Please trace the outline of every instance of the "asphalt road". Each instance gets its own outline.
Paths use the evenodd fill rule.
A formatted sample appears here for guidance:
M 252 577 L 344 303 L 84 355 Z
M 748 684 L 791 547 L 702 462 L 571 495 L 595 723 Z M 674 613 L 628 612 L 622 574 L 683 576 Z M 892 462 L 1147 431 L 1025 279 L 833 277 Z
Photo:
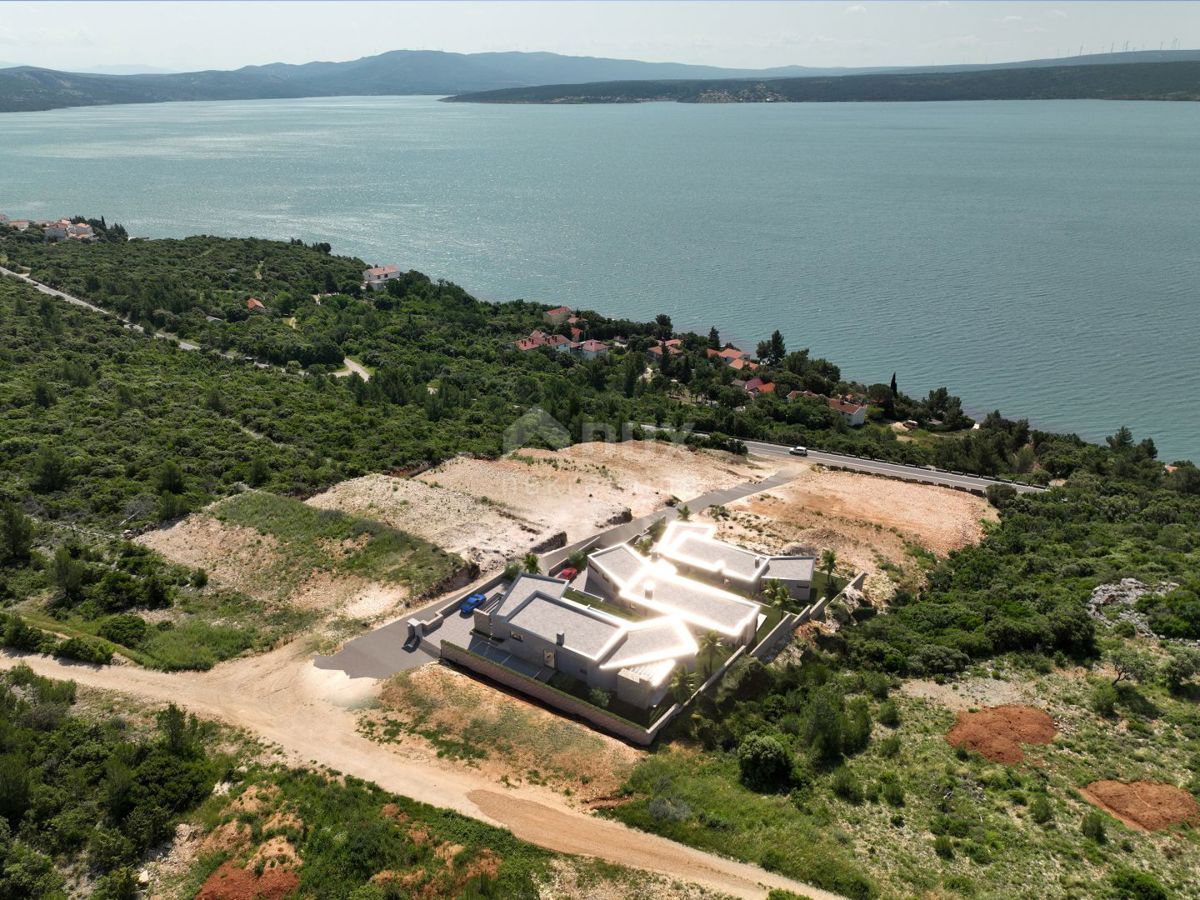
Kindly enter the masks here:
M 1005 481 L 976 475 L 957 473 L 868 459 L 828 452 L 810 448 L 807 456 L 801 458 L 813 462 L 869 474 L 874 474 L 909 481 L 927 483 L 954 488 L 960 488 L 983 494 L 990 485 L 1008 484 L 1020 493 L 1046 491 L 1045 487 Z M 752 453 L 767 456 L 790 456 L 790 448 L 780 445 L 746 440 L 745 444 Z

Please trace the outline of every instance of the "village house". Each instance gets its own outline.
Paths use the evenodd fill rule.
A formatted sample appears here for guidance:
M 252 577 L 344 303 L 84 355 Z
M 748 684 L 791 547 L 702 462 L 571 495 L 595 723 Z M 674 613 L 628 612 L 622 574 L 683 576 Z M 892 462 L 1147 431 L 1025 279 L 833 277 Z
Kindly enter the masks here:
M 652 360 L 662 360 L 664 353 L 674 356 L 683 353 L 682 342 L 680 339 L 670 339 L 665 341 L 661 340 L 656 341 L 655 344 L 648 348 L 647 353 Z
M 828 402 L 829 407 L 839 413 L 846 424 L 852 427 L 858 427 L 865 424 L 867 407 L 863 404 L 838 398 L 830 398 Z
M 251 297 L 246 302 L 246 306 L 249 311 L 261 311 L 266 309 L 265 305 L 257 298 Z
M 775 383 L 766 381 L 757 376 L 744 382 L 743 389 L 748 393 L 754 396 L 774 393 L 776 388 Z
M 73 223 L 67 219 L 61 219 L 54 222 L 42 223 L 44 238 L 49 241 L 66 240 L 91 241 L 95 239 L 95 235 L 91 225 L 84 223 Z
M 521 351 L 528 351 L 543 347 L 549 347 L 559 352 L 564 352 L 572 349 L 572 342 L 563 335 L 555 334 L 549 334 L 540 330 L 534 330 L 527 338 L 523 338 L 514 342 L 517 349 Z
M 582 358 L 586 360 L 590 360 L 607 353 L 609 349 L 605 343 L 592 339 L 588 339 L 576 345 L 577 351 Z
M 794 401 L 802 397 L 822 401 L 841 416 L 848 426 L 857 427 L 865 425 L 867 406 L 848 399 L 833 397 L 827 397 L 808 390 L 801 391 L 793 390 L 786 395 L 787 401 Z
M 561 326 L 573 317 L 573 310 L 565 305 L 548 310 L 544 313 L 544 317 L 547 322 L 554 326 Z
M 387 282 L 400 278 L 400 268 L 395 265 L 385 265 L 368 268 L 364 272 L 364 284 L 368 289 L 377 290 L 386 287 Z

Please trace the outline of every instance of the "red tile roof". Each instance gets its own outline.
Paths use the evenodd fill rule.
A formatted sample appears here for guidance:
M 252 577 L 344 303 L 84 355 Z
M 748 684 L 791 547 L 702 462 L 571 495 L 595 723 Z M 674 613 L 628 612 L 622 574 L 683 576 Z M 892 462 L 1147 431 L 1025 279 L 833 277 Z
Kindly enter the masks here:
M 246 302 L 247 308 L 251 310 L 260 309 L 265 309 L 264 304 L 256 298 L 251 297 Z
M 397 273 L 400 271 L 397 265 L 386 265 L 382 266 L 369 268 L 366 271 L 367 276 L 380 276 Z
M 845 401 L 838 398 L 830 398 L 827 404 L 834 410 L 847 415 L 853 415 L 866 408 L 864 405 Z

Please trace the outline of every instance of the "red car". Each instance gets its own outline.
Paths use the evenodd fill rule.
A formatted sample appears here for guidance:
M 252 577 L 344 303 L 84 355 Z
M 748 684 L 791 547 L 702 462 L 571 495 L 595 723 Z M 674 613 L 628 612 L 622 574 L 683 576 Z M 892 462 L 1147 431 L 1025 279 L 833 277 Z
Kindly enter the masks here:
M 578 574 L 578 569 L 568 567 L 560 570 L 557 577 L 562 580 L 569 582 L 573 580 Z

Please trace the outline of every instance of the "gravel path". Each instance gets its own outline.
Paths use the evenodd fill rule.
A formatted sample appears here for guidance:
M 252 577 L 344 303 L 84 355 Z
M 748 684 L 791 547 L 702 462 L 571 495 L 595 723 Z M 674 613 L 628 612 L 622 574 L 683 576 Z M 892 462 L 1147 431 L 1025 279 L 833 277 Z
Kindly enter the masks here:
M 315 670 L 297 641 L 265 655 L 231 661 L 205 673 L 165 673 L 128 666 L 99 667 L 65 663 L 47 657 L 0 655 L 0 668 L 8 669 L 23 662 L 45 677 L 74 680 L 81 685 L 127 693 L 153 702 L 175 702 L 198 714 L 241 727 L 282 748 L 299 765 L 323 765 L 376 783 L 386 790 L 511 829 L 515 836 L 551 850 L 593 857 L 695 883 L 739 897 L 764 898 L 768 888 L 782 888 L 804 896 L 826 900 L 835 896 L 749 865 L 693 849 L 574 809 L 550 790 L 527 785 L 506 790 L 479 772 L 452 764 L 406 758 L 357 734 L 353 706 L 366 692 L 342 676 Z

